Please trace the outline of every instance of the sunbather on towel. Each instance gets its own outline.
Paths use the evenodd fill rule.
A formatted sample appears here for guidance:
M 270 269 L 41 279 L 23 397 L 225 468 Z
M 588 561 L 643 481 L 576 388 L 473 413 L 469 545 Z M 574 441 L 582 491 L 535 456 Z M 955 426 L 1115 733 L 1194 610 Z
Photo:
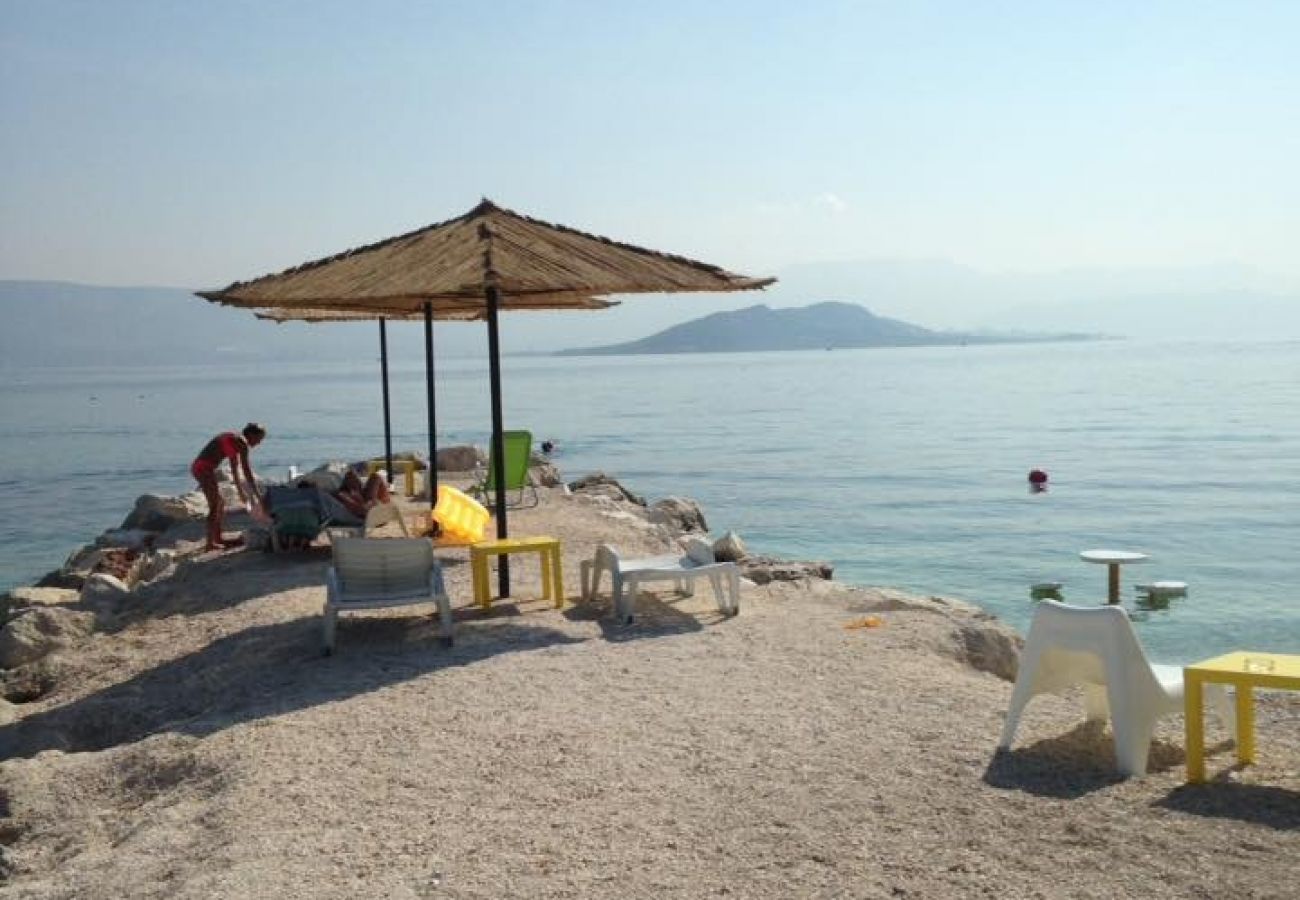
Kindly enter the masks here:
M 364 485 L 354 470 L 349 469 L 343 478 L 342 485 L 333 495 L 354 515 L 360 520 L 364 520 L 369 509 L 377 504 L 390 502 L 390 493 L 386 480 L 378 473 L 371 474 Z
M 217 483 L 216 472 L 220 465 L 228 460 L 236 488 L 248 511 L 255 517 L 265 518 L 253 473 L 248 458 L 250 449 L 259 445 L 266 435 L 266 428 L 256 423 L 248 423 L 240 433 L 223 432 L 212 438 L 202 449 L 191 465 L 191 473 L 196 479 L 208 503 L 206 551 L 238 545 L 239 541 L 225 541 L 223 531 L 225 506 Z

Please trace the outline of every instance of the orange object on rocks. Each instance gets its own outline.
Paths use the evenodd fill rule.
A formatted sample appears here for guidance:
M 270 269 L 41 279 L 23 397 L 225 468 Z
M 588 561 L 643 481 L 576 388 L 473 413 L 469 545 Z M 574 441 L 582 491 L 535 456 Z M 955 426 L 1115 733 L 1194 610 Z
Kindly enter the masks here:
M 878 616 L 870 615 L 846 623 L 842 626 L 846 629 L 875 628 L 884 626 L 884 620 Z

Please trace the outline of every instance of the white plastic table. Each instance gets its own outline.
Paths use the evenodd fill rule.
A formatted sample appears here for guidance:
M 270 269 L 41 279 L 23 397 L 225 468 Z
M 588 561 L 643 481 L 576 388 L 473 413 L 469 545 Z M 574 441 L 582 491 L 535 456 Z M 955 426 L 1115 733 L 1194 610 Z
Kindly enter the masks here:
M 1108 568 L 1108 603 L 1113 605 L 1120 603 L 1120 566 L 1129 563 L 1138 563 L 1147 561 L 1149 557 L 1145 554 L 1136 552 L 1104 549 L 1083 550 L 1079 555 L 1083 561 L 1101 564 L 1106 564 Z

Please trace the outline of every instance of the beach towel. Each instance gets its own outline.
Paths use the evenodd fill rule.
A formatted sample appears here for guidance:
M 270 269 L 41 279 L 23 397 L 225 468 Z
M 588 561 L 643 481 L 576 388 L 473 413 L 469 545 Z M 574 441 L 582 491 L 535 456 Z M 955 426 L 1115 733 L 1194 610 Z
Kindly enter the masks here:
M 309 485 L 297 486 L 282 485 L 268 488 L 265 495 L 266 504 L 272 520 L 271 527 L 276 538 L 291 545 L 305 544 L 315 539 L 329 521 L 322 498 L 327 496 L 317 488 Z

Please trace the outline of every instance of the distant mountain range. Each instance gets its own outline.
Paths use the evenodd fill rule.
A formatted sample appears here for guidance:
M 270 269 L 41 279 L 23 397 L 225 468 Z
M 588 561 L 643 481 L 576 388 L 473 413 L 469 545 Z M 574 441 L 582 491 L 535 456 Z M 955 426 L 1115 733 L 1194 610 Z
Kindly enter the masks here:
M 500 339 L 505 354 L 548 354 L 565 347 L 572 353 L 640 353 L 977 343 L 1025 339 L 1026 334 L 1077 337 L 1086 332 L 1136 338 L 1240 340 L 1300 340 L 1300 286 L 1234 266 L 1166 270 L 1085 270 L 1034 275 L 991 275 L 948 262 L 851 262 L 792 265 L 762 296 L 767 306 L 740 309 L 754 301 L 738 294 L 632 295 L 607 312 L 513 312 L 502 317 Z M 373 362 L 379 354 L 375 323 L 275 324 L 256 320 L 249 311 L 211 305 L 183 287 L 112 287 L 49 281 L 0 280 L 0 368 L 94 366 Z M 488 339 L 482 323 L 439 322 L 434 331 L 438 358 L 485 357 Z M 389 354 L 395 365 L 423 366 L 423 329 L 417 322 L 388 328 Z
M 1101 336 L 1080 334 L 1031 335 L 1000 335 L 935 331 L 895 319 L 876 316 L 863 306 L 848 303 L 825 302 L 803 307 L 775 309 L 762 305 L 712 314 L 670 327 L 643 339 L 618 344 L 559 351 L 559 355 L 602 355 L 772 351 L 952 345 L 1095 339 Z

